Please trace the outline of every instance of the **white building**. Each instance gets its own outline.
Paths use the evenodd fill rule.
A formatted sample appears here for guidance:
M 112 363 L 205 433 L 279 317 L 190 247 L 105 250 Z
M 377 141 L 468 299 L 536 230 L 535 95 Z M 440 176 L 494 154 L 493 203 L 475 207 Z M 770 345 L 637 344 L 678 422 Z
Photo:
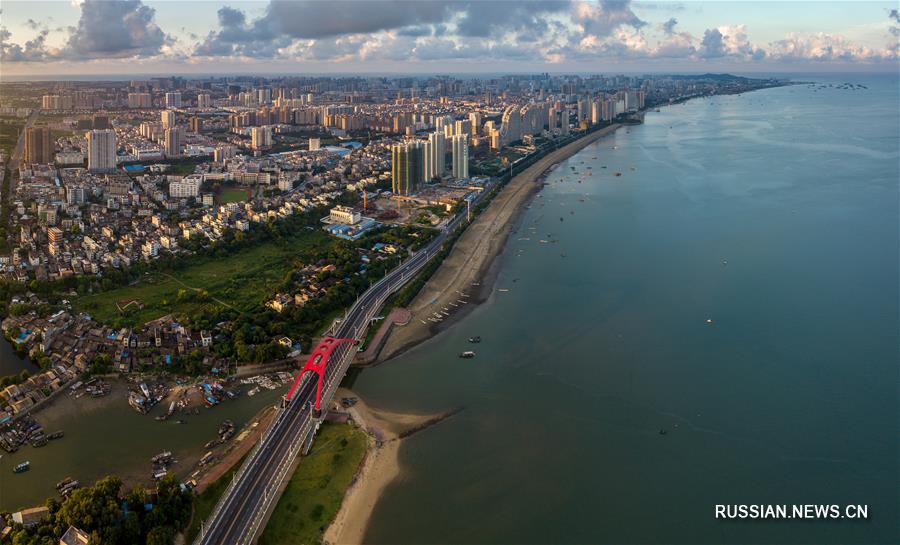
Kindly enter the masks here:
M 331 209 L 330 214 L 330 221 L 334 223 L 340 223 L 348 225 L 354 225 L 360 222 L 361 218 L 361 214 L 349 207 L 338 205 Z
M 451 138 L 452 154 L 452 175 L 458 179 L 464 179 L 469 177 L 468 170 L 468 165 L 469 161 L 468 154 L 468 135 L 463 134 L 461 135 L 456 135 Z
M 93 172 L 107 172 L 115 170 L 116 166 L 116 153 L 117 145 L 116 134 L 113 129 L 104 129 L 100 130 L 92 130 L 87 133 L 86 137 L 88 148 L 88 169 Z
M 200 189 L 203 181 L 202 176 L 198 175 L 190 175 L 178 180 L 170 182 L 169 187 L 169 196 L 173 198 L 188 198 L 192 197 L 196 198 L 199 194 Z
M 211 98 L 209 94 L 198 94 L 197 99 L 197 104 L 198 108 L 209 108 L 211 104 Z

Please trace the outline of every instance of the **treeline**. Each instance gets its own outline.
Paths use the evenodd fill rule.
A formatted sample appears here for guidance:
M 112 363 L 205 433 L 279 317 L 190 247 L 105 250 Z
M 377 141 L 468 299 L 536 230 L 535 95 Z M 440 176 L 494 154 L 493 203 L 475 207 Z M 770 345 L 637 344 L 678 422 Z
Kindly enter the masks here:
M 190 519 L 192 499 L 190 492 L 183 488 L 169 475 L 160 480 L 154 493 L 138 486 L 123 494 L 121 481 L 118 477 L 110 476 L 101 479 L 91 486 L 77 489 L 67 498 L 61 501 L 51 497 L 45 503 L 50 515 L 37 525 L 26 528 L 4 515 L 12 529 L 9 539 L 13 545 L 56 545 L 69 527 L 73 526 L 89 534 L 91 545 L 168 545 L 174 542 L 176 534 L 184 528 Z

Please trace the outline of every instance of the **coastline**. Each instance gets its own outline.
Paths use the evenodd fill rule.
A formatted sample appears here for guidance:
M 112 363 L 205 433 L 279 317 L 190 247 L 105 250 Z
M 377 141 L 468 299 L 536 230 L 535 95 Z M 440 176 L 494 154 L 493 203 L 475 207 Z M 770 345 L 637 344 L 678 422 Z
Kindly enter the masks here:
M 517 175 L 506 184 L 485 210 L 466 229 L 435 273 L 428 280 L 407 308 L 412 317 L 406 325 L 393 327 L 376 358 L 376 364 L 396 357 L 447 329 L 467 315 L 477 305 L 487 300 L 493 290 L 493 285 L 499 270 L 499 257 L 505 247 L 507 239 L 523 210 L 541 188 L 543 178 L 550 168 L 574 155 L 590 144 L 618 130 L 623 124 L 614 124 L 596 131 L 546 155 Z M 462 292 L 468 295 L 468 302 L 453 311 L 450 316 L 438 323 L 425 322 L 431 313 L 444 307 L 454 306 Z
M 323 544 L 350 545 L 362 544 L 373 511 L 384 490 L 402 475 L 402 468 L 399 461 L 399 450 L 402 441 L 413 434 L 424 430 L 458 413 L 458 409 L 435 415 L 406 414 L 374 409 L 370 407 L 353 392 L 344 388 L 338 388 L 335 398 L 355 397 L 359 400 L 347 410 L 355 423 L 369 435 L 369 444 L 367 453 L 343 499 L 339 511 L 324 533 Z
M 542 187 L 542 181 L 550 168 L 603 137 L 613 133 L 623 125 L 615 124 L 597 131 L 548 154 L 516 176 L 503 188 L 486 210 L 472 222 L 454 246 L 451 252 L 408 307 L 411 317 L 405 325 L 393 324 L 379 354 L 374 355 L 376 364 L 397 356 L 445 330 L 468 314 L 475 306 L 487 300 L 493 290 L 493 285 L 499 270 L 499 259 L 508 237 L 526 205 Z M 362 543 L 376 504 L 387 487 L 402 477 L 399 453 L 402 440 L 456 413 L 459 409 L 439 415 L 415 415 L 394 413 L 373 409 L 360 400 L 348 410 L 354 421 L 370 435 L 369 450 L 342 502 L 340 510 L 326 530 L 323 544 L 357 545 Z M 470 294 L 469 301 L 439 324 L 425 325 L 422 320 L 434 306 L 443 306 L 459 297 L 459 292 Z M 341 387 L 335 398 L 359 396 Z

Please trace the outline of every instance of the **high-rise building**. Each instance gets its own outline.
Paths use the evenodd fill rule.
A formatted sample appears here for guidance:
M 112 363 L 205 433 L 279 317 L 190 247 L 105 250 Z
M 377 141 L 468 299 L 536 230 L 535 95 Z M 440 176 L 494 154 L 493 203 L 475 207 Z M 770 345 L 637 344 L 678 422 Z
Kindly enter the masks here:
M 29 127 L 25 129 L 25 141 L 24 162 L 28 164 L 44 164 L 52 162 L 52 151 L 49 127 Z
M 128 107 L 131 108 L 144 108 L 144 109 L 152 107 L 152 99 L 150 93 L 129 93 L 127 99 Z
M 471 130 L 470 134 L 474 137 L 479 135 L 482 123 L 482 116 L 481 112 L 471 112 L 469 115 L 469 119 Z
M 429 182 L 436 177 L 442 176 L 446 169 L 445 163 L 446 149 L 446 140 L 444 134 L 436 131 L 430 134 L 428 141 L 423 149 L 424 171 L 424 181 Z
M 452 158 L 452 175 L 458 179 L 465 179 L 469 177 L 468 170 L 468 134 L 454 135 L 451 140 Z
M 198 133 L 198 134 L 202 132 L 202 119 L 198 117 L 191 117 L 189 121 L 189 125 L 190 131 L 194 133 Z
M 236 154 L 236 150 L 234 146 L 228 145 L 215 148 L 214 153 L 214 161 L 218 163 L 224 163 L 227 159 L 234 158 Z
M 269 126 L 263 126 L 259 127 L 251 127 L 251 145 L 252 149 L 257 150 L 267 149 L 272 147 L 272 128 Z
M 166 129 L 165 130 L 165 153 L 166 157 L 176 157 L 181 155 L 181 151 L 183 138 L 183 128 L 171 127 Z
M 170 92 L 165 94 L 165 104 L 166 108 L 182 108 L 182 97 L 180 92 Z
M 197 104 L 198 108 L 209 108 L 211 105 L 211 98 L 209 94 L 198 94 L 197 99 Z
M 165 110 L 161 112 L 161 120 L 163 128 L 165 129 L 176 126 L 176 115 L 174 111 L 170 110 Z
M 319 138 L 309 138 L 309 151 L 315 151 L 320 149 L 321 145 L 321 139 Z
M 111 129 L 103 130 L 92 130 L 87 133 L 86 137 L 88 148 L 88 169 L 92 172 L 107 172 L 114 171 L 116 167 L 116 154 L 117 144 L 115 131 Z
M 408 143 L 393 145 L 392 150 L 392 190 L 394 194 L 407 196 L 418 190 L 424 179 L 424 147 L 421 141 L 413 141 Z

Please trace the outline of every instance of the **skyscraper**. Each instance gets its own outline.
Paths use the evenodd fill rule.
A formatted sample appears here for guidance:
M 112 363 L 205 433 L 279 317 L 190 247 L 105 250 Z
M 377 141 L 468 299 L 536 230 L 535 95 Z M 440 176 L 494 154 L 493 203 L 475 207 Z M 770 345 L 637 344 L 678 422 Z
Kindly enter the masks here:
M 392 190 L 395 194 L 407 196 L 419 189 L 424 179 L 424 147 L 421 141 L 413 141 L 408 143 L 393 145 L 392 150 Z
M 198 108 L 209 108 L 211 103 L 211 98 L 209 94 L 198 94 L 197 99 L 197 104 Z
M 272 147 L 272 129 L 268 126 L 264 126 L 260 127 L 251 127 L 251 147 L 255 150 L 267 149 Z
M 161 112 L 161 121 L 164 129 L 175 127 L 176 123 L 175 111 L 169 110 L 165 110 Z
M 178 108 L 182 107 L 182 98 L 180 92 L 170 92 L 165 94 L 165 106 L 168 108 Z
M 452 152 L 452 175 L 458 179 L 464 179 L 469 177 L 468 170 L 468 134 L 454 135 L 451 140 Z
M 175 127 L 171 127 L 166 129 L 165 130 L 165 153 L 166 157 L 176 157 L 181 155 L 182 142 L 183 138 L 182 133 L 183 129 Z
M 43 164 L 52 162 L 52 149 L 50 139 L 50 131 L 49 127 L 29 127 L 25 129 L 25 141 L 24 162 L 30 164 L 36 163 Z
M 92 130 L 87 133 L 88 155 L 88 169 L 92 172 L 105 172 L 114 171 L 116 167 L 116 149 L 117 147 L 115 130 L 110 129 L 103 130 Z
M 423 149 L 424 157 L 424 180 L 428 182 L 435 178 L 443 175 L 446 169 L 445 161 L 446 151 L 446 140 L 444 134 L 438 131 L 431 133 Z

